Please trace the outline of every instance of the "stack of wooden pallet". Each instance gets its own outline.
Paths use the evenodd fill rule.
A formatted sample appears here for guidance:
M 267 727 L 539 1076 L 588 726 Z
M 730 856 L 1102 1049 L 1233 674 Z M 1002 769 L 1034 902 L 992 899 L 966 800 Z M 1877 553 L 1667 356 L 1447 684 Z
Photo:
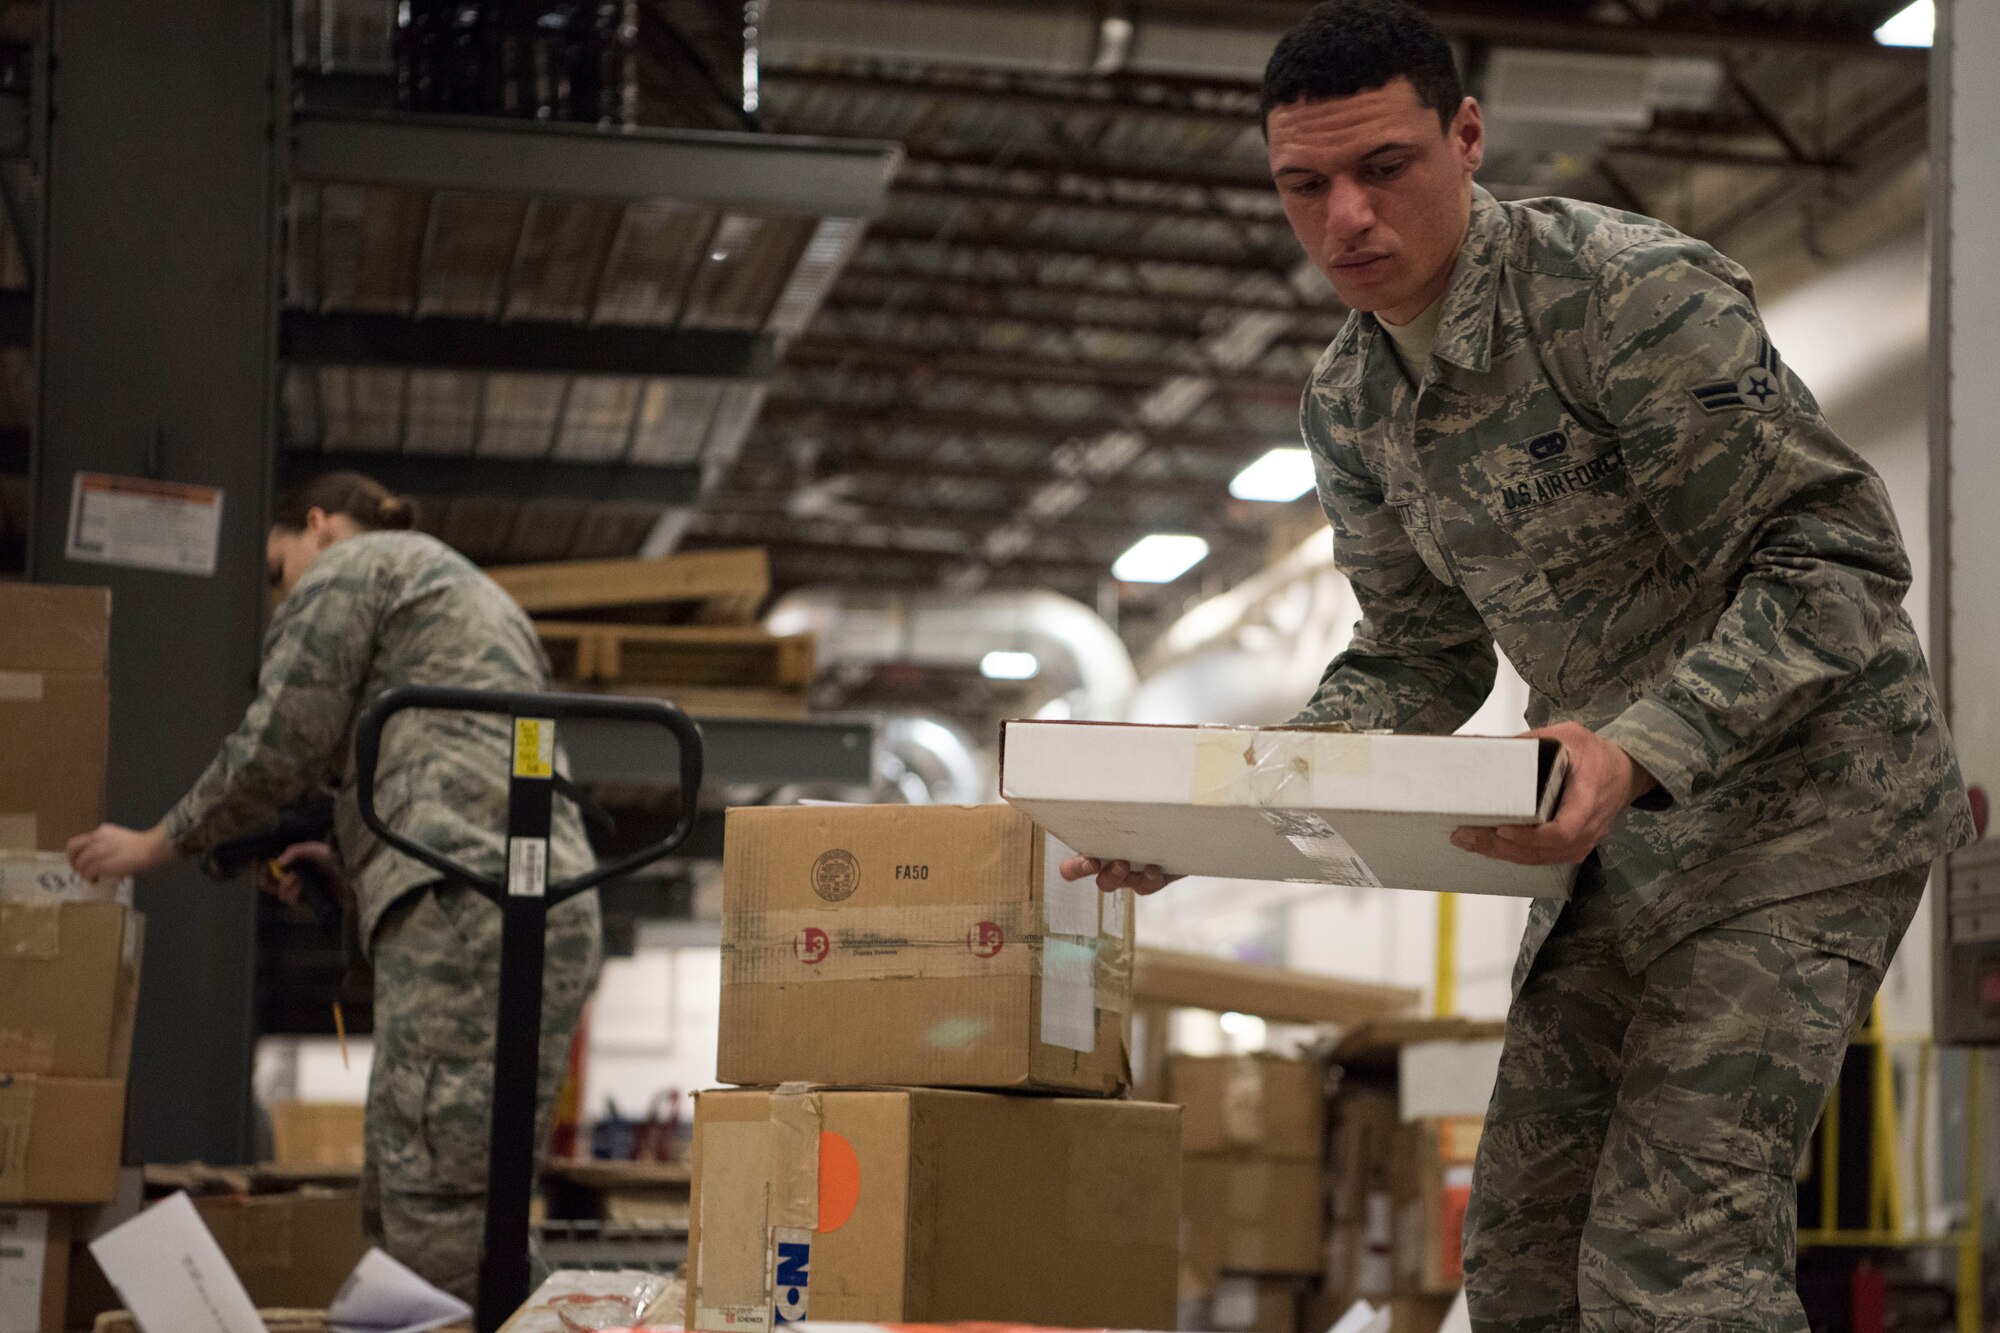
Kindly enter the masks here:
M 756 625 L 755 614 L 769 590 L 769 564 L 763 549 L 747 548 L 695 552 L 666 558 L 576 562 L 504 567 L 488 571 L 535 619 L 559 688 L 665 697 L 694 716 L 803 717 L 815 666 L 812 635 L 773 635 Z

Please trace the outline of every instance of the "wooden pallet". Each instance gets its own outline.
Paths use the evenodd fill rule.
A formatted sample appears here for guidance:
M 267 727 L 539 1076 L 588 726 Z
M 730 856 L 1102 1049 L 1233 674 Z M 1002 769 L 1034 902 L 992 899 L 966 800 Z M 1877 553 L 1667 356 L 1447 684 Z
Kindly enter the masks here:
M 775 635 L 753 627 L 703 626 L 648 626 L 546 621 L 536 623 L 557 680 L 597 687 L 672 690 L 680 686 L 734 690 L 776 690 L 803 696 L 814 676 L 814 640 L 812 635 Z
M 694 603 L 692 618 L 703 624 L 749 625 L 770 589 L 768 556 L 762 548 L 733 548 L 692 552 L 661 559 L 586 561 L 497 567 L 487 573 L 532 615 L 589 612 Z

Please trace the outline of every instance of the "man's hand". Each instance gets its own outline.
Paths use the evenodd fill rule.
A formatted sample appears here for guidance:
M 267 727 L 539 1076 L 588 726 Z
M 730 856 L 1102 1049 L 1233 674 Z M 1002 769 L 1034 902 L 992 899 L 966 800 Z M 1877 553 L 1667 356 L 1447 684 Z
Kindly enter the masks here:
M 1525 733 L 1526 736 L 1560 741 L 1568 759 L 1568 772 L 1556 814 L 1548 823 L 1533 826 L 1463 827 L 1453 832 L 1452 843 L 1460 848 L 1496 859 L 1524 865 L 1579 864 L 1592 853 L 1618 815 L 1657 784 L 1653 776 L 1638 766 L 1620 746 L 1573 722 Z
M 337 884 L 340 878 L 328 843 L 315 841 L 295 844 L 289 847 L 257 877 L 258 888 L 289 906 L 296 906 L 300 900 L 304 885 L 296 867 L 303 863 L 316 867 L 329 882 Z
M 174 859 L 176 851 L 159 827 L 141 831 L 106 823 L 92 831 L 72 838 L 67 845 L 68 859 L 77 873 L 89 879 L 120 878 L 153 869 Z
M 1110 892 L 1129 887 L 1141 896 L 1150 895 L 1183 876 L 1165 875 L 1156 864 L 1135 871 L 1128 861 L 1116 860 L 1107 862 L 1097 858 L 1074 855 L 1061 863 L 1060 872 L 1065 880 L 1074 881 L 1094 875 L 1100 891 Z

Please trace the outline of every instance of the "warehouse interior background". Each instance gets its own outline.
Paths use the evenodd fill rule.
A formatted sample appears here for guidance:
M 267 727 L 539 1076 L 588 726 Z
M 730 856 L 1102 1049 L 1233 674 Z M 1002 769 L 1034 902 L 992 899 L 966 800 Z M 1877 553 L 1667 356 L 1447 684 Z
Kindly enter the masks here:
M 475 87 L 411 109 L 391 0 L 193 0 L 172 6 L 6 0 L 0 34 L 0 577 L 109 584 L 114 597 L 110 818 L 149 823 L 187 786 L 248 701 L 265 607 L 262 543 L 269 498 L 291 480 L 352 466 L 420 499 L 424 527 L 485 567 L 764 551 L 763 633 L 814 636 L 809 667 L 757 698 L 707 694 L 713 769 L 697 851 L 606 892 L 608 963 L 587 1023 L 583 1120 L 639 1115 L 715 1082 L 722 807 L 813 800 L 992 802 L 1002 718 L 1280 723 L 1304 701 L 1356 619 L 1298 443 L 1298 390 L 1346 315 L 1286 228 L 1256 123 L 1257 81 L 1274 40 L 1307 7 L 1292 0 L 751 0 L 630 0 L 631 82 L 595 125 L 505 115 Z M 1502 199 L 1563 194 L 1656 216 L 1723 249 L 1753 273 L 1773 341 L 1888 487 L 1918 576 L 1907 605 L 1928 645 L 1981 596 L 1936 587 L 1950 521 L 1936 461 L 1939 87 L 1928 39 L 1906 37 L 1903 0 L 1424 0 L 1458 51 L 1491 135 L 1480 183 Z M 141 1161 L 244 1161 L 268 1135 L 260 1103 L 361 1101 L 369 1067 L 365 1009 L 336 1041 L 319 992 L 338 983 L 339 945 L 267 900 L 178 869 L 141 885 L 150 923 L 134 1070 Z M 1145 944 L 1414 989 L 1425 1012 L 1502 1016 L 1525 900 L 1199 879 L 1142 902 L 1135 929 Z M 1879 1004 L 1901 1087 L 1935 1086 L 1895 1147 L 1904 1179 L 1935 1181 L 1909 1230 L 1940 1234 L 1966 1218 L 1970 1140 L 2000 1161 L 1992 1126 L 1964 1120 L 1969 1057 L 1930 1054 L 1944 918 L 1926 909 L 1892 966 Z M 220 560 L 201 578 L 78 563 L 65 548 L 79 472 L 222 488 Z M 1314 1033 L 1240 1014 L 1181 1011 L 1171 1044 L 1193 1055 L 1294 1049 Z M 2000 747 L 1961 706 L 1986 675 L 1972 647 L 1955 657 L 1953 715 L 1976 784 Z M 1955 165 L 1967 194 L 1952 271 L 1979 283 L 1973 200 L 1993 169 Z M 1508 669 L 1470 733 L 1519 730 L 1527 688 Z M 622 757 L 604 802 L 641 825 L 661 799 Z M 1957 0 L 1961 60 L 2000 59 L 1977 2 Z M 1960 510 L 1953 569 L 1991 555 L 1991 529 Z M 588 688 L 581 645 L 557 669 Z

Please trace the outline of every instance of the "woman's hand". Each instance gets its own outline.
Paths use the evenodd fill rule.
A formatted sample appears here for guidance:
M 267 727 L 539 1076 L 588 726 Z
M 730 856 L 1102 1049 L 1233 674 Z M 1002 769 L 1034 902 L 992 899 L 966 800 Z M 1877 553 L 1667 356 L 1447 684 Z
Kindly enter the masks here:
M 1104 861 L 1098 858 L 1075 856 L 1061 862 L 1060 872 L 1065 880 L 1073 881 L 1094 875 L 1100 891 L 1109 892 L 1128 887 L 1141 896 L 1153 894 L 1183 876 L 1164 874 L 1156 864 L 1137 869 L 1124 860 Z
M 94 830 L 71 839 L 67 846 L 68 860 L 78 874 L 88 879 L 120 878 L 145 872 L 172 861 L 177 853 L 159 826 L 143 831 L 106 823 Z
M 298 905 L 304 888 L 299 869 L 306 866 L 315 867 L 328 883 L 338 885 L 339 874 L 330 845 L 322 840 L 292 844 L 258 875 L 258 888 L 290 906 Z

